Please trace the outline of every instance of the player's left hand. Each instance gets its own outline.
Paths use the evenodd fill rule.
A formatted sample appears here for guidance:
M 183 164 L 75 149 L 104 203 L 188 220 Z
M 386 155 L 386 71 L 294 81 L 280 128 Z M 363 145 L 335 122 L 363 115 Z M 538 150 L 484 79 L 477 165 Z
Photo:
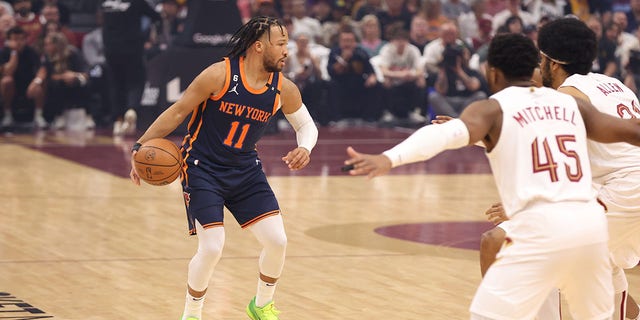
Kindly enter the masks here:
M 432 120 L 431 121 L 432 124 L 440 124 L 445 123 L 449 121 L 454 119 L 455 118 L 445 115 L 436 115 L 436 118 Z
M 486 210 L 485 215 L 486 215 L 488 220 L 497 225 L 504 221 L 509 220 L 509 219 L 506 214 L 502 205 L 502 203 L 494 203 L 491 207 Z
M 366 175 L 370 178 L 386 174 L 392 167 L 391 160 L 386 156 L 382 154 L 375 155 L 369 154 L 359 153 L 352 147 L 347 147 L 347 153 L 349 157 L 344 163 L 347 166 L 354 166 L 349 172 L 350 175 Z
M 306 149 L 302 147 L 298 147 L 292 150 L 293 151 L 288 152 L 286 156 L 282 157 L 282 159 L 288 167 L 292 170 L 298 170 L 304 168 L 310 161 L 310 152 Z

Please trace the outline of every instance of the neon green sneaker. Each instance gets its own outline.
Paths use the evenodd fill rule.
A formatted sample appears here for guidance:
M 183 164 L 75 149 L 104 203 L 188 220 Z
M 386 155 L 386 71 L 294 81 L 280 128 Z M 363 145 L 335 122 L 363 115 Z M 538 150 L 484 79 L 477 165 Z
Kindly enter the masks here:
M 280 319 L 276 316 L 281 312 L 275 308 L 273 300 L 263 307 L 257 307 L 255 304 L 255 296 L 249 304 L 246 309 L 247 315 L 253 320 L 278 320 Z

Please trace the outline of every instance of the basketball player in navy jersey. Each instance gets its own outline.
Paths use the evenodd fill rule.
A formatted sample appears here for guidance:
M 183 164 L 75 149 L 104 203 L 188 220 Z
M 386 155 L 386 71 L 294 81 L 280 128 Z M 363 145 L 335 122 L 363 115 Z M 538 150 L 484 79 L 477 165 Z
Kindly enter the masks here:
M 531 77 L 539 61 L 538 50 L 530 39 L 518 34 L 497 35 L 489 45 L 487 77 L 493 95 L 488 99 L 475 102 L 466 108 L 458 119 L 421 128 L 404 141 L 381 154 L 374 155 L 359 153 L 349 146 L 345 166 L 351 166 L 350 175 L 367 175 L 371 178 L 387 173 L 392 167 L 428 159 L 445 150 L 460 148 L 481 141 L 486 147 L 487 155 L 506 214 L 510 220 L 509 244 L 501 253 L 501 258 L 489 268 L 474 297 L 470 309 L 472 319 L 507 319 L 532 320 L 551 290 L 559 287 L 564 293 L 574 319 L 610 319 L 614 309 L 613 289 L 607 244 L 607 225 L 603 207 L 598 204 L 591 188 L 591 171 L 587 151 L 587 138 L 606 143 L 625 141 L 640 147 L 640 121 L 636 119 L 623 120 L 600 112 L 589 103 L 549 88 L 531 86 Z
M 273 300 L 276 283 L 282 272 L 287 241 L 278 203 L 267 181 L 256 151 L 256 144 L 263 134 L 270 119 L 280 108 L 296 132 L 298 146 L 281 158 L 292 171 L 302 169 L 309 163 L 311 151 L 316 144 L 318 132 L 295 84 L 281 74 L 287 54 L 288 35 L 286 30 L 275 18 L 257 17 L 250 20 L 237 31 L 231 40 L 232 48 L 227 58 L 208 67 L 197 76 L 187 89 L 182 98 L 171 106 L 156 119 L 133 147 L 134 155 L 141 143 L 153 138 L 163 137 L 170 133 L 191 114 L 187 134 L 182 145 L 183 159 L 183 173 L 181 177 L 190 234 L 198 234 L 198 249 L 189 264 L 187 297 L 182 320 L 200 320 L 206 291 L 215 266 L 220 259 L 225 239 L 223 224 L 223 207 L 227 207 L 241 226 L 250 230 L 263 247 L 259 261 L 259 276 L 256 296 L 250 302 L 246 310 L 252 320 L 277 320 L 279 311 L 274 307 Z M 134 183 L 139 184 L 139 178 L 133 169 L 130 174 Z

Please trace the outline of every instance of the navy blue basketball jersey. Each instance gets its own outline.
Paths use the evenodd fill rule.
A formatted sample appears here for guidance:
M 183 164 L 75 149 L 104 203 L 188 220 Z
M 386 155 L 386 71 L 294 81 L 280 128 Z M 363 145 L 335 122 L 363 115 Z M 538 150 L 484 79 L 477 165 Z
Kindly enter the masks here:
M 267 83 L 262 88 L 251 88 L 245 81 L 243 61 L 243 57 L 235 59 L 224 58 L 227 73 L 224 87 L 218 94 L 212 95 L 194 110 L 188 125 L 188 131 L 183 143 L 183 158 L 187 161 L 204 161 L 209 163 L 235 167 L 256 164 L 257 153 L 256 148 L 256 143 L 263 135 L 269 121 L 279 108 L 282 73 L 272 73 Z

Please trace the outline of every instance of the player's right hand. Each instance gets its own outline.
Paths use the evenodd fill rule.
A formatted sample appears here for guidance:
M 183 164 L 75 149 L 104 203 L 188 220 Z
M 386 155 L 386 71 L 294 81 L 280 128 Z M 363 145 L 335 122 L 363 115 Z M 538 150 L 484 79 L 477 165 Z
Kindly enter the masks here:
M 138 151 L 134 151 L 131 153 L 131 157 L 130 161 L 131 163 L 130 178 L 134 184 L 138 185 L 139 187 L 140 183 L 140 178 L 136 172 L 135 170 L 134 161 L 134 157 L 137 152 Z
M 489 207 L 485 213 L 485 216 L 486 214 L 488 220 L 497 225 L 504 221 L 509 220 L 509 219 L 506 215 L 506 213 L 503 208 L 502 203 L 493 203 L 490 208 Z
M 349 157 L 344 163 L 345 166 L 353 166 L 353 168 L 349 170 L 349 175 L 366 175 L 370 178 L 386 174 L 392 167 L 391 160 L 386 156 L 382 154 L 375 155 L 356 152 L 353 147 L 348 147 L 346 151 Z

